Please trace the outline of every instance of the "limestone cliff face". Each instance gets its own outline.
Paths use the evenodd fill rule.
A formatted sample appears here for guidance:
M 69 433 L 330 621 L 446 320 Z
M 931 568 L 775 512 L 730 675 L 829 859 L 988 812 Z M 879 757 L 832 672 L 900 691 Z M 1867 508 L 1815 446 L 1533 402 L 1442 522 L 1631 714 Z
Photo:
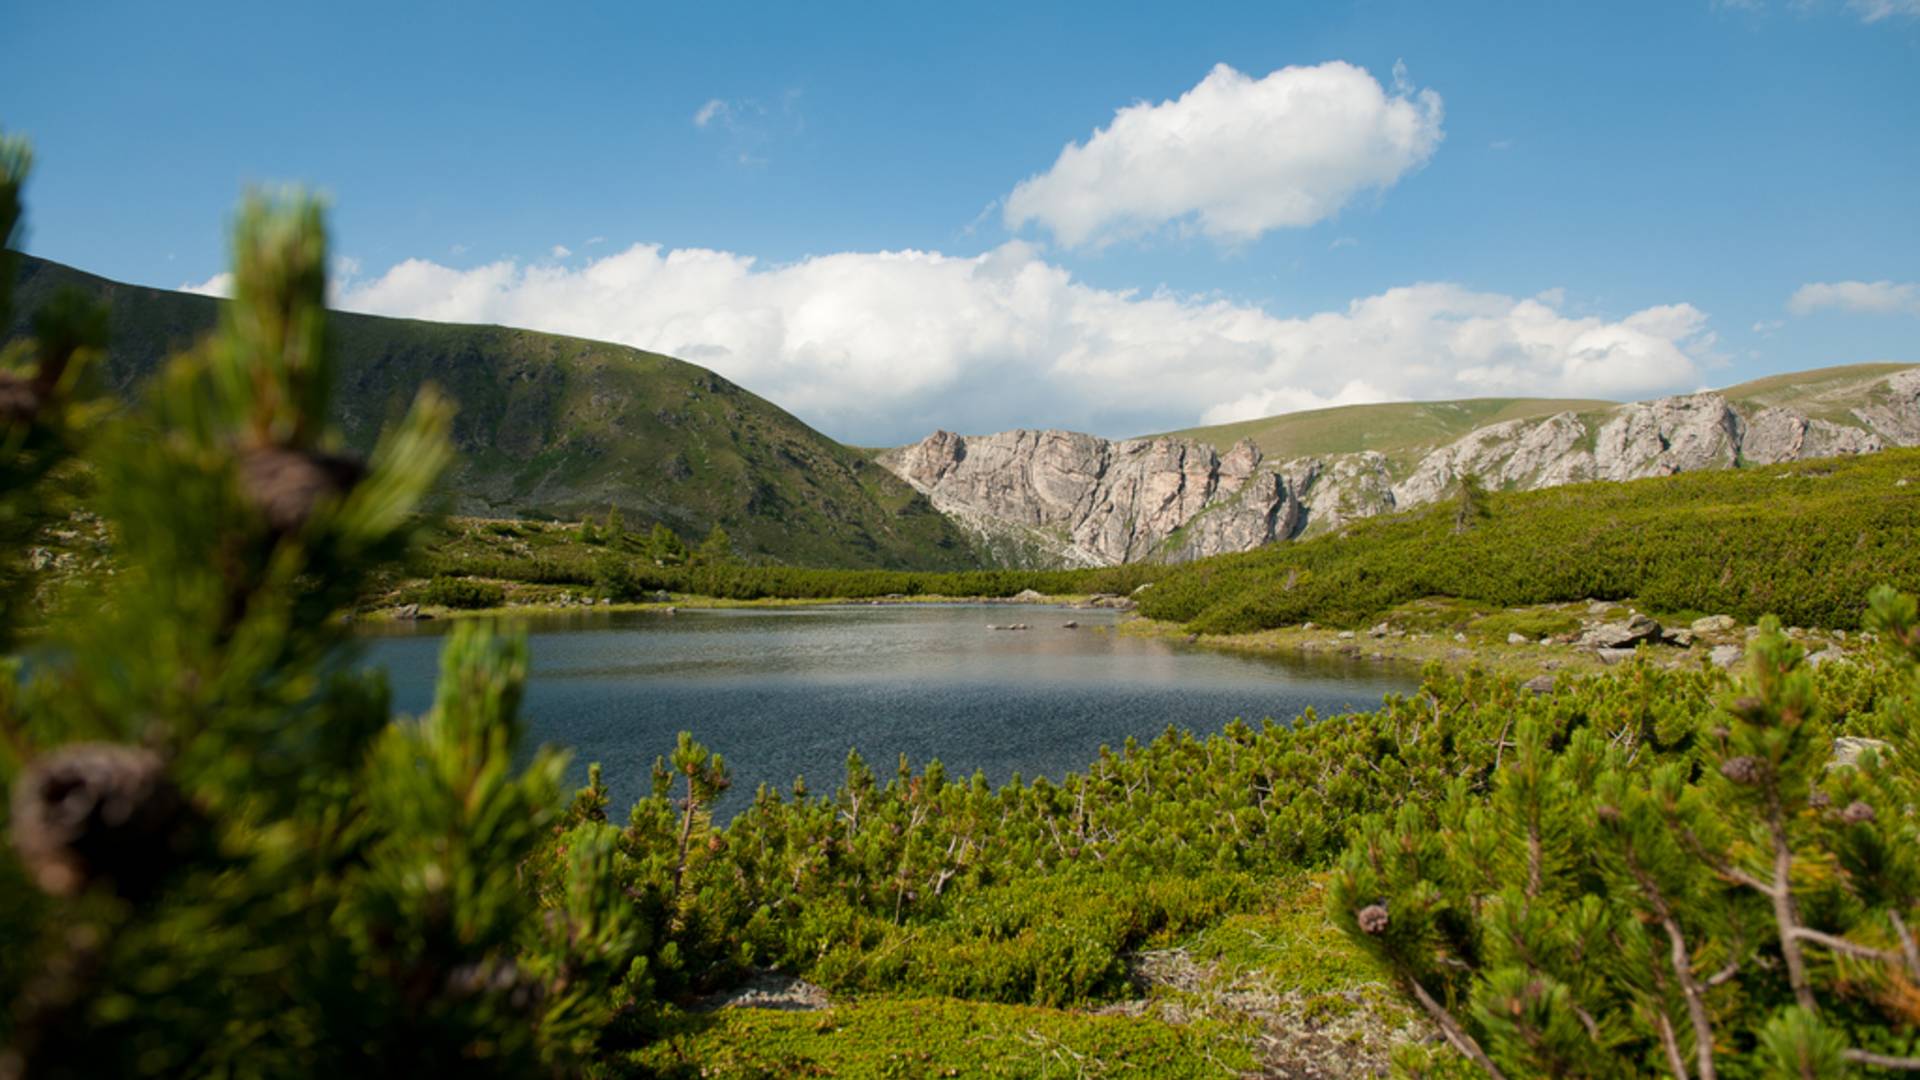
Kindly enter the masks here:
M 1770 464 L 1920 444 L 1920 367 L 1875 380 L 1859 405 L 1813 417 L 1791 407 L 1742 407 L 1713 392 L 1621 405 L 1601 415 L 1567 413 L 1489 425 L 1427 452 L 1397 472 L 1392 459 L 1373 451 L 1280 461 L 1265 460 L 1253 442 L 1243 441 L 1223 454 L 1196 440 L 1168 437 L 1113 442 L 1081 433 L 1021 430 L 977 437 L 938 432 L 919 443 L 882 454 L 880 463 L 929 496 L 934 506 L 968 529 L 1005 565 L 1097 566 L 1150 559 L 1184 561 L 1340 528 L 1354 520 L 1440 500 L 1469 474 L 1494 489 L 1534 489 L 1594 480 L 1626 480 L 1747 464 Z
M 880 462 L 930 498 L 934 505 L 972 530 L 1004 561 L 1017 564 L 1108 565 L 1153 557 L 1175 531 L 1204 514 L 1219 537 L 1205 549 L 1238 550 L 1274 539 L 1274 527 L 1286 528 L 1288 491 L 1269 483 L 1259 490 L 1246 490 L 1260 461 L 1257 449 L 1244 442 L 1223 455 L 1202 443 L 1183 439 L 1149 439 L 1115 442 L 1070 432 L 1020 430 L 973 438 L 940 431 L 919 443 L 883 454 Z

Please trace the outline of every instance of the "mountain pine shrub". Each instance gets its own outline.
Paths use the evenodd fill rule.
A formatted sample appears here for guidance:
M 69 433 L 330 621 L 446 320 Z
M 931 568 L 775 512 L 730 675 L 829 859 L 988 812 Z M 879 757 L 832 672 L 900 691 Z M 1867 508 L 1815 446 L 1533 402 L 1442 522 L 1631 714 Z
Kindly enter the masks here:
M 1453 782 L 1442 800 L 1369 816 L 1341 861 L 1330 895 L 1331 916 L 1431 1017 L 1454 1049 L 1493 1076 L 1837 1077 L 1860 1069 L 1920 1071 L 1920 833 L 1919 622 L 1913 599 L 1883 588 L 1873 595 L 1867 622 L 1883 637 L 1902 685 L 1888 695 L 1879 739 L 1836 743 L 1834 697 L 1819 692 L 1799 650 L 1771 620 L 1755 644 L 1749 672 L 1712 707 L 1649 730 L 1589 724 L 1565 730 L 1537 716 L 1517 716 L 1492 773 Z
M 0 686 L 0 772 L 11 855 L 0 859 L 0 979 L 11 1008 L 0 1020 L 0 1076 L 145 1076 L 530 1075 L 579 1072 L 646 992 L 647 931 L 618 887 L 622 853 L 604 823 L 575 827 L 541 897 L 522 882 L 522 866 L 546 845 L 560 807 L 561 756 L 544 752 L 515 767 L 525 645 L 482 624 L 458 626 L 447 641 L 435 705 L 421 718 L 392 720 L 383 677 L 357 670 L 341 615 L 372 573 L 414 543 L 423 500 L 449 458 L 447 403 L 429 389 L 364 462 L 342 451 L 327 422 L 331 377 L 325 295 L 326 238 L 317 204 L 293 195 L 247 200 L 234 228 L 234 296 L 211 339 L 170 363 L 138 404 L 110 415 L 86 394 L 84 376 L 105 343 L 102 313 L 63 299 L 35 316 L 33 340 L 7 344 L 0 367 L 0 502 L 8 585 L 0 631 L 36 627 L 27 657 L 11 660 Z M 116 548 L 116 572 L 80 588 L 49 618 L 28 611 L 20 542 L 49 498 L 50 476 L 84 466 Z M 0 231 L 13 238 L 28 157 L 19 142 L 0 143 Z

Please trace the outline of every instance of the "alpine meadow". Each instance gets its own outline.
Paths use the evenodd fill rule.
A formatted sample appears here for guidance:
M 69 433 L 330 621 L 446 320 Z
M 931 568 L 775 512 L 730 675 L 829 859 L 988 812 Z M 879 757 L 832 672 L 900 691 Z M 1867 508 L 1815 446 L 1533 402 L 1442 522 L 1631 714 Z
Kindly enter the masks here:
M 167 17 L 129 5 L 0 15 L 0 509 L 0 1080 L 397 1077 L 706 1078 L 1815 1078 L 1920 1075 L 1920 203 L 1920 8 L 1904 0 L 1646 4 L 1575 10 L 1384 0 L 1295 8 L 806 9 L 256 10 L 218 0 Z

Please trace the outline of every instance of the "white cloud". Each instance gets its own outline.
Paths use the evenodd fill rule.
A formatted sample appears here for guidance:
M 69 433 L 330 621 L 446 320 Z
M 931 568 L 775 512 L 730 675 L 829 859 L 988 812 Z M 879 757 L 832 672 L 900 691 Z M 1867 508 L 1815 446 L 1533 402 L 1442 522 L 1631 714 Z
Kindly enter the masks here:
M 1714 343 L 1703 313 L 1684 303 L 1650 308 L 1616 320 L 1566 314 L 1556 292 L 1522 299 L 1446 283 L 1419 283 L 1353 301 L 1342 309 L 1288 318 L 1216 297 L 1106 290 L 1087 285 L 1017 240 L 975 258 L 916 251 L 830 254 L 776 267 L 728 252 L 640 245 L 574 266 L 504 260 L 465 270 L 413 259 L 345 291 L 339 302 L 349 309 L 446 321 L 499 323 L 624 343 L 705 365 L 780 404 L 836 437 L 867 444 L 907 442 L 939 427 L 978 432 L 1021 426 L 1065 427 L 1124 436 L 1359 400 L 1525 395 L 1631 398 L 1697 385 Z
M 551 249 L 550 254 L 552 258 L 563 260 L 568 258 L 573 254 L 572 250 L 564 245 L 556 244 Z
M 177 287 L 178 291 L 222 298 L 230 298 L 232 294 L 233 274 L 224 271 L 215 274 L 204 281 L 197 283 L 183 283 Z
M 1877 22 L 1896 15 L 1914 17 L 1920 16 L 1920 0 L 1848 0 L 1849 9 L 1860 15 L 1865 22 L 1870 23 Z
M 1849 281 L 1829 283 L 1810 283 L 1802 286 L 1790 297 L 1787 306 L 1792 313 L 1802 315 L 1829 308 L 1856 313 L 1883 314 L 1920 314 L 1920 283 L 1899 283 L 1883 280 L 1875 282 Z
M 1838 6 L 1858 16 L 1863 23 L 1872 24 L 1897 16 L 1920 17 L 1920 0 L 1845 0 Z M 1767 9 L 1766 0 L 1711 0 L 1715 9 L 1761 13 Z M 1836 6 L 1829 0 L 1788 0 L 1786 7 L 1801 15 L 1819 14 Z
M 726 102 L 718 98 L 708 100 L 696 111 L 692 118 L 695 126 L 705 128 L 717 120 L 725 124 L 732 118 L 732 107 Z
M 1177 100 L 1127 106 L 1083 143 L 1068 143 L 1050 170 L 1019 183 L 1005 201 L 1005 220 L 1012 229 L 1038 223 L 1068 246 L 1104 244 L 1176 223 L 1222 241 L 1246 241 L 1274 228 L 1307 226 L 1329 217 L 1361 191 L 1386 188 L 1428 160 L 1442 139 L 1442 101 L 1433 90 L 1414 91 L 1398 64 L 1391 94 L 1363 69 L 1338 61 L 1310 67 L 1287 67 L 1256 80 L 1222 63 Z

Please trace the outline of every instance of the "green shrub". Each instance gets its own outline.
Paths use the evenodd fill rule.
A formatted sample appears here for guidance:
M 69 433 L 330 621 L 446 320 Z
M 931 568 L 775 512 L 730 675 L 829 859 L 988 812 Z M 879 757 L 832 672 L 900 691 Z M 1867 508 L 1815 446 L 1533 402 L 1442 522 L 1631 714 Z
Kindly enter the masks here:
M 516 754 L 525 643 L 479 623 L 462 623 L 448 638 L 433 707 L 417 720 L 392 721 L 384 677 L 353 665 L 351 632 L 340 618 L 380 568 L 411 548 L 423 503 L 450 457 L 450 404 L 426 389 L 364 464 L 347 456 L 327 424 L 330 376 L 325 299 L 326 242 L 317 203 L 247 201 L 234 230 L 234 296 L 209 342 L 171 361 L 138 407 L 107 413 L 79 391 L 81 368 L 99 357 L 98 320 L 60 309 L 35 321 L 35 339 L 0 349 L 0 381 L 40 383 L 34 408 L 0 415 L 0 522 L 40 506 L 49 467 L 81 455 L 97 481 L 92 505 L 117 535 L 116 573 L 86 584 L 49 623 L 31 669 L 12 656 L 0 668 L 0 797 L 10 843 L 0 865 L 1 1072 L 30 1076 L 339 1076 L 366 1069 L 405 1075 L 577 1075 L 605 1053 L 621 1018 L 647 1002 L 649 942 L 618 884 L 624 858 L 609 827 L 575 832 L 565 853 L 553 853 L 545 902 L 523 884 L 522 868 L 552 836 L 564 757 Z M 0 236 L 13 240 L 25 151 L 0 140 Z M 14 280 L 11 256 L 0 259 L 0 283 Z
M 1752 622 L 1769 613 L 1795 625 L 1855 629 L 1876 584 L 1920 590 L 1920 485 L 1900 484 L 1920 468 L 1920 448 L 1821 462 L 1688 474 L 1622 483 L 1592 483 L 1528 492 L 1491 492 L 1475 495 L 1470 527 L 1459 528 L 1458 506 L 1439 506 L 1356 522 L 1340 533 L 1195 563 L 1171 570 L 1141 597 L 1141 612 L 1207 633 L 1240 633 L 1304 622 L 1360 628 L 1397 606 L 1425 597 L 1450 597 L 1492 609 L 1568 601 L 1633 598 L 1652 611 L 1725 613 Z
M 460 610 L 476 610 L 500 607 L 505 603 L 505 590 L 500 584 L 463 578 L 441 576 L 433 578 L 419 592 L 419 602 Z

